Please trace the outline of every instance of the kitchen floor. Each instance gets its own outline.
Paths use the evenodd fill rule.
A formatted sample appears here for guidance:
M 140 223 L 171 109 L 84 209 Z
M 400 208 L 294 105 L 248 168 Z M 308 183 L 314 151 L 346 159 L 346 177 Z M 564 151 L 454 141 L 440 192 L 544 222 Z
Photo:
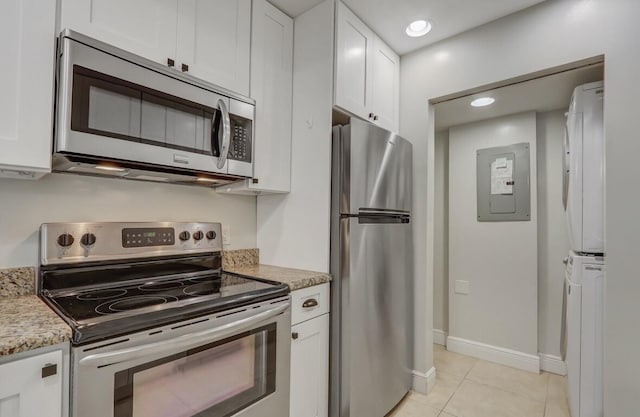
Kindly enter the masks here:
M 566 378 L 546 372 L 536 374 L 492 363 L 447 351 L 440 345 L 434 345 L 434 357 L 437 379 L 437 384 L 428 396 L 412 391 L 406 397 L 387 417 L 570 417 L 565 389 Z

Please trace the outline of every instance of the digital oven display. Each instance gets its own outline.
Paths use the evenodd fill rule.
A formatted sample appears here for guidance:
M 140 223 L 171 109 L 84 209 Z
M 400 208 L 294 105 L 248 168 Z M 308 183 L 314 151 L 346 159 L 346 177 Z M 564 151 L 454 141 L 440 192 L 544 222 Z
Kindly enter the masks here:
M 175 241 L 175 232 L 174 228 L 122 228 L 122 245 L 124 248 L 135 247 L 144 247 L 161 246 L 174 245 Z

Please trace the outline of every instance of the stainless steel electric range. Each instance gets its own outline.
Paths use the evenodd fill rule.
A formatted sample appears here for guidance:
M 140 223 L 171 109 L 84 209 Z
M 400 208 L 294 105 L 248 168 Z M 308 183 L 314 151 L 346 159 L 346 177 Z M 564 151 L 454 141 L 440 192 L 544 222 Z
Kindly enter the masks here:
M 288 415 L 289 391 L 289 365 L 290 299 L 288 285 L 223 272 L 221 266 L 221 227 L 219 223 L 51 223 L 41 225 L 40 242 L 41 254 L 38 293 L 72 328 L 71 413 L 72 417 L 180 417 L 203 416 L 279 417 Z

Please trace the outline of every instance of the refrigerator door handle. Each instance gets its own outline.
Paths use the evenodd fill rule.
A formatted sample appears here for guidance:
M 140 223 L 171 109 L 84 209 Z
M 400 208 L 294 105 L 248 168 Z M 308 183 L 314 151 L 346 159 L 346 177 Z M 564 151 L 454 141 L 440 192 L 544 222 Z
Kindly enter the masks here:
M 375 209 L 371 209 L 361 208 L 357 215 L 352 215 L 349 217 L 357 217 L 360 224 L 379 224 L 398 223 L 403 224 L 410 223 L 411 219 L 411 215 L 410 212 L 401 210 Z

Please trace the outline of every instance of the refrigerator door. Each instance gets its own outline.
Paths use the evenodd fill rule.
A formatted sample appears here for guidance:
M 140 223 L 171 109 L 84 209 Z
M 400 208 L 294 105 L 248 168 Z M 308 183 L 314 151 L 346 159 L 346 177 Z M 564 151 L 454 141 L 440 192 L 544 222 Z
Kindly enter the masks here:
M 341 309 L 342 315 L 340 334 L 341 370 L 340 417 L 383 416 L 396 406 L 410 388 L 413 351 L 413 304 L 412 283 L 413 273 L 411 224 L 391 217 L 386 221 L 380 217 L 352 217 L 341 219 L 340 234 L 346 244 L 342 248 L 343 271 L 340 276 Z
M 349 125 L 342 128 L 341 152 L 342 189 L 343 197 L 340 201 L 340 212 L 356 214 L 361 208 L 394 210 L 410 212 L 412 187 L 411 179 L 412 173 L 412 147 L 411 143 L 399 136 L 366 122 L 352 118 Z

